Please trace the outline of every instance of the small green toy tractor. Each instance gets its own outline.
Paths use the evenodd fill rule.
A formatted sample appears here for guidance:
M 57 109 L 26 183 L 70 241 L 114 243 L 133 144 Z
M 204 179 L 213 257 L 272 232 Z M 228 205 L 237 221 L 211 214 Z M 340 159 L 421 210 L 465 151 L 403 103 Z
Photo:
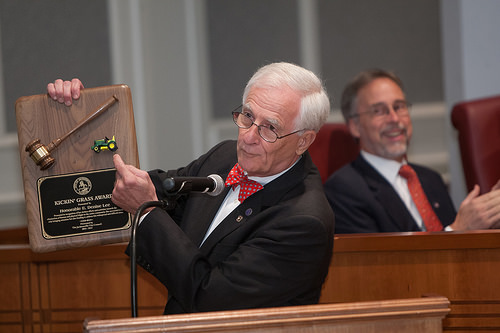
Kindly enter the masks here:
M 93 150 L 97 153 L 98 153 L 102 150 L 107 150 L 114 151 L 118 149 L 117 144 L 115 140 L 115 136 L 113 136 L 111 140 L 107 137 L 105 137 L 105 139 L 94 140 L 94 145 L 90 148 Z

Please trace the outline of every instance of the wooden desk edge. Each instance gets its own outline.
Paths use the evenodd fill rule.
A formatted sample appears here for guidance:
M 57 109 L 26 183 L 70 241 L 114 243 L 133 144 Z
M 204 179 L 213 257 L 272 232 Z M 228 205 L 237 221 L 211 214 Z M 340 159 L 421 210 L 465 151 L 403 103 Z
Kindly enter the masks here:
M 482 230 L 463 232 L 454 231 L 452 232 L 415 232 L 393 233 L 350 234 L 336 234 L 334 242 L 334 253 L 349 252 L 394 251 L 436 250 L 469 249 L 473 249 L 500 248 L 500 230 L 497 229 L 493 230 Z
M 493 249 L 500 248 L 500 230 L 484 230 L 480 231 L 460 232 L 436 232 L 432 233 L 424 232 L 402 233 L 354 234 L 335 234 L 334 253 L 364 252 L 397 251 L 440 250 L 465 249 Z M 73 260 L 91 260 L 128 258 L 124 253 L 127 243 L 119 243 L 97 246 L 76 248 L 44 253 L 36 253 L 31 250 L 22 230 L 0 230 L 0 254 L 0 262 L 39 262 Z M 15 239 L 11 242 L 7 239 L 12 236 Z
M 431 297 L 376 301 L 311 305 L 241 310 L 185 314 L 135 318 L 116 319 L 108 320 L 86 319 L 84 323 L 84 332 L 91 332 L 98 328 L 107 328 L 110 332 L 120 328 L 133 331 L 134 327 L 148 328 L 178 329 L 220 327 L 228 331 L 232 328 L 236 328 L 240 326 L 256 328 L 272 326 L 278 324 L 282 326 L 295 325 L 299 322 L 326 322 L 333 323 L 347 321 L 351 322 L 358 321 L 406 318 L 418 318 L 431 317 L 441 320 L 450 312 L 450 302 L 446 297 L 438 296 Z

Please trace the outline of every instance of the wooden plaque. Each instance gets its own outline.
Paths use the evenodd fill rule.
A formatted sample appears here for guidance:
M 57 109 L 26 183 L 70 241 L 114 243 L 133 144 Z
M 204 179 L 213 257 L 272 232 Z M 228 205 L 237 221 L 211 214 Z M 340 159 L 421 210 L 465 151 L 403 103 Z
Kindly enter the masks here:
M 139 163 L 131 94 L 128 85 L 114 85 L 102 87 L 83 89 L 80 98 L 68 107 L 51 99 L 47 93 L 19 98 L 15 104 L 20 155 L 27 215 L 30 246 L 34 252 L 49 252 L 68 248 L 92 246 L 127 241 L 130 237 L 130 228 L 132 217 L 111 202 L 115 171 L 112 158 L 115 153 L 119 154 L 126 163 L 139 167 Z M 44 163 L 39 164 L 39 155 L 48 156 L 55 162 L 44 170 Z M 40 149 L 28 151 L 26 147 L 36 139 L 40 139 Z M 89 121 L 84 123 L 85 119 L 91 117 Z

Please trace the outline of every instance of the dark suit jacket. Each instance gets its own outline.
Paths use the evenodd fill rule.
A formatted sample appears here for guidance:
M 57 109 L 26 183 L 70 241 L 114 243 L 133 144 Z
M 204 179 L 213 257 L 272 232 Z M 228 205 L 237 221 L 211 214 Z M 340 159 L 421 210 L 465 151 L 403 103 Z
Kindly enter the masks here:
M 217 197 L 194 193 L 180 199 L 175 210 L 167 212 L 159 208 L 152 210 L 137 228 L 137 262 L 161 281 L 169 290 L 169 299 L 164 313 L 176 313 L 309 304 L 318 303 L 322 284 L 328 272 L 333 246 L 334 216 L 324 194 L 319 173 L 307 152 L 292 169 L 266 185 L 264 189 L 251 196 L 232 212 L 211 234 L 199 249 L 201 241 L 230 188 Z M 174 176 L 206 176 L 216 173 L 225 179 L 237 160 L 235 141 L 225 141 L 186 167 L 167 172 L 157 170 L 149 172 L 160 198 L 164 197 L 161 187 L 162 179 Z
M 324 184 L 326 196 L 334 211 L 336 220 L 335 233 L 361 233 L 421 231 L 401 199 L 390 183 L 363 158 L 360 154 L 356 160 L 338 170 Z M 455 219 L 456 211 L 449 195 L 447 188 L 439 174 L 431 169 L 413 164 L 409 164 L 415 169 L 424 191 L 443 226 L 451 224 Z

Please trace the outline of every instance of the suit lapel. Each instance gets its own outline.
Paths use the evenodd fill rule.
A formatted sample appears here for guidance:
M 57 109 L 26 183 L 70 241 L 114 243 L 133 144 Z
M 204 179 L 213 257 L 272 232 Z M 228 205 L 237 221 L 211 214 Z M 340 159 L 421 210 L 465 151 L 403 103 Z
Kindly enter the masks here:
M 217 244 L 220 240 L 230 233 L 250 222 L 251 219 L 262 211 L 280 201 L 288 193 L 293 189 L 300 191 L 298 184 L 302 182 L 308 171 L 311 168 L 312 162 L 307 152 L 296 165 L 287 172 L 271 182 L 265 185 L 264 189 L 254 194 L 248 198 L 224 219 L 213 231 L 205 241 L 200 249 L 205 254 L 209 253 L 213 246 Z
M 399 196 L 390 183 L 377 171 L 360 155 L 353 163 L 354 166 L 366 180 L 366 182 L 373 193 L 376 199 L 384 209 L 390 218 L 387 222 L 394 226 L 399 230 L 404 231 L 412 230 L 415 231 L 419 229 L 416 223 Z
M 193 199 L 193 207 L 198 207 L 197 214 L 197 218 L 193 218 L 187 219 L 184 225 L 183 230 L 193 241 L 197 245 L 201 244 L 210 225 L 218 210 L 225 198 L 230 188 L 226 188 L 218 197 L 210 197 L 205 194 L 201 194 L 199 198 L 196 198 L 196 204 Z
M 248 223 L 251 218 L 260 212 L 262 208 L 261 201 L 257 193 L 255 193 L 236 208 L 215 228 L 200 248 L 203 254 L 208 254 L 213 247 L 223 238 L 230 233 Z
M 203 193 L 191 194 L 192 196 L 189 201 L 189 205 L 185 211 L 189 215 L 185 217 L 182 225 L 182 229 L 190 239 L 192 239 L 195 244 L 199 246 L 204 238 L 208 229 L 210 226 L 218 210 L 222 204 L 230 189 L 231 188 L 225 188 L 221 194 L 215 197 Z M 224 173 L 218 173 L 225 180 L 227 177 L 229 170 Z

